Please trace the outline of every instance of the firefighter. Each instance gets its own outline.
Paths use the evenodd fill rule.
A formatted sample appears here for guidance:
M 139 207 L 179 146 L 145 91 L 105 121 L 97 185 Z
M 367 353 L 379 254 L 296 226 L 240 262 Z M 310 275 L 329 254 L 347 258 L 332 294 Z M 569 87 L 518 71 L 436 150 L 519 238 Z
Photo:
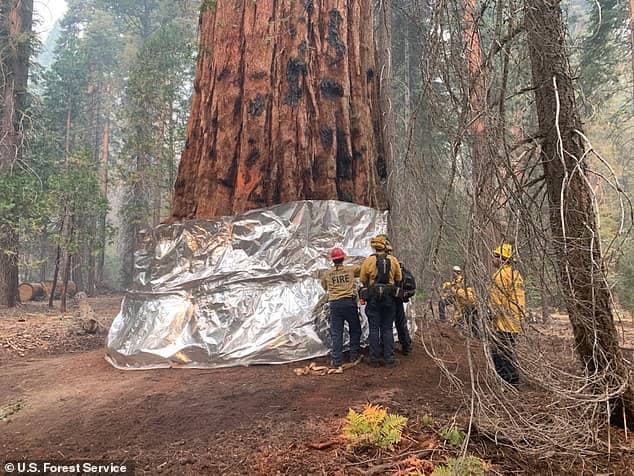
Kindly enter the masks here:
M 411 354 L 412 350 L 412 342 L 408 327 L 405 311 L 405 302 L 407 302 L 413 293 L 410 295 L 399 295 L 395 296 L 395 324 L 399 342 L 401 346 L 401 351 L 402 355 L 407 356 Z M 400 289 L 402 293 L 412 291 L 408 289 L 405 291 L 403 284 L 404 279 L 395 284 L 399 290 Z M 389 242 L 387 243 L 386 250 L 387 254 L 392 255 L 393 253 L 393 248 Z M 404 278 L 405 274 L 404 266 L 399 262 L 399 267 Z
M 460 324 L 471 336 L 478 337 L 480 332 L 479 326 L 475 292 L 472 288 L 465 285 L 464 280 L 460 281 L 462 282 L 456 284 L 454 305 L 454 325 Z
M 441 298 L 438 304 L 439 318 L 442 322 L 446 320 L 446 307 L 451 304 L 455 305 L 456 293 L 457 290 L 463 281 L 462 271 L 460 266 L 455 266 L 451 269 L 453 274 L 452 281 L 443 283 L 441 293 Z M 455 317 L 455 310 L 454 315 Z
M 394 294 L 395 290 L 395 283 L 402 280 L 402 274 L 398 260 L 394 256 L 386 254 L 387 242 L 385 236 L 377 236 L 372 239 L 370 244 L 375 253 L 366 258 L 361 266 L 360 277 L 361 281 L 364 286 L 363 297 L 367 302 L 366 311 L 369 327 L 369 340 L 370 354 L 369 365 L 378 366 L 383 362 L 387 367 L 395 364 L 393 330 L 396 307 Z
M 322 285 L 327 292 L 328 296 L 330 315 L 330 332 L 332 344 L 331 361 L 331 367 L 337 370 L 338 373 L 342 372 L 343 358 L 343 338 L 344 322 L 348 323 L 350 339 L 350 362 L 358 362 L 360 354 L 361 327 L 355 293 L 355 277 L 359 276 L 360 266 L 355 265 L 347 266 L 343 264 L 346 255 L 343 249 L 336 247 L 331 250 L 330 257 L 333 262 L 333 267 L 326 271 L 322 279 Z
M 462 327 L 473 336 L 478 336 L 476 297 L 473 288 L 466 286 L 462 269 L 458 266 L 453 267 L 454 278 L 450 284 L 449 288 L 454 310 L 452 317 L 453 325 Z
M 497 269 L 494 274 L 489 292 L 489 306 L 495 334 L 495 341 L 492 347 L 492 356 L 496 371 L 501 378 L 511 385 L 519 385 L 519 374 L 516 363 L 515 348 L 518 336 L 522 328 L 522 323 L 525 313 L 525 295 L 523 278 L 518 270 L 513 267 L 513 248 L 511 244 L 505 243 L 495 249 L 493 253 L 494 264 Z

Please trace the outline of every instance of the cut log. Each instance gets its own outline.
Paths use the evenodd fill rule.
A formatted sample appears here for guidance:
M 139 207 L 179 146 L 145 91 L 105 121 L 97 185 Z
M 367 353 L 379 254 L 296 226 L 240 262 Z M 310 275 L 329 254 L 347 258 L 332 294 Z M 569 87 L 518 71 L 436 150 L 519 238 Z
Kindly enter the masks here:
M 21 283 L 18 289 L 20 302 L 24 303 L 41 298 L 44 298 L 46 293 L 41 283 Z
M 41 284 L 44 290 L 46 297 L 50 297 L 51 292 L 53 283 L 52 281 L 43 281 Z M 68 285 L 67 294 L 70 296 L 74 296 L 77 292 L 77 288 L 76 284 L 72 281 L 68 281 Z M 58 283 L 55 290 L 54 298 L 56 299 L 60 298 L 63 287 L 63 283 Z

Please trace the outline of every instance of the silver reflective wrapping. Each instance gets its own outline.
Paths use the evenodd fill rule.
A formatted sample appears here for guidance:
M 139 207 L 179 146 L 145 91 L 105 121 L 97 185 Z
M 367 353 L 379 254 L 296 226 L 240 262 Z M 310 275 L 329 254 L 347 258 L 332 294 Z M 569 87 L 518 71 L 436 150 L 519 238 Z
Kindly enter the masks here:
M 341 246 L 351 258 L 347 262 L 359 262 L 371 252 L 369 241 L 372 236 L 387 231 L 387 213 L 354 204 L 331 201 L 305 201 L 286 204 L 208 221 L 187 221 L 171 225 L 162 225 L 141 235 L 141 246 L 136 254 L 136 267 L 133 289 L 128 292 L 108 334 L 106 359 L 115 367 L 123 369 L 144 369 L 164 367 L 213 368 L 258 364 L 280 364 L 318 357 L 328 354 L 329 338 L 328 313 L 325 293 L 320 284 L 320 273 L 331 265 L 328 256 L 331 247 Z M 367 320 L 362 316 L 364 339 L 367 335 Z

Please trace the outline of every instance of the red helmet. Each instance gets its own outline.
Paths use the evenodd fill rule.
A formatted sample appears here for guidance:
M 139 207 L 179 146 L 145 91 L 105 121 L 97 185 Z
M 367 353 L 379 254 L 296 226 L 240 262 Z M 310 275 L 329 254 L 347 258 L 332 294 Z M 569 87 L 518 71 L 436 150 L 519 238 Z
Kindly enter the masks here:
M 336 247 L 331 250 L 330 255 L 330 256 L 333 261 L 338 260 L 345 259 L 346 255 L 342 248 Z

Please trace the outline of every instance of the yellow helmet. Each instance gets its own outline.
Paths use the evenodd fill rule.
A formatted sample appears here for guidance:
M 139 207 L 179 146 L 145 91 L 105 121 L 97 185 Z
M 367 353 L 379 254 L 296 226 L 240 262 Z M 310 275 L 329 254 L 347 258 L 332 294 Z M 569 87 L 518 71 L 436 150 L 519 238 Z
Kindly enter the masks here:
M 513 254 L 513 249 L 512 245 L 507 243 L 503 243 L 503 244 L 499 246 L 494 250 L 493 254 L 500 257 L 505 260 L 508 260 L 512 258 Z
M 384 251 L 386 248 L 388 243 L 384 235 L 379 235 L 371 239 L 371 243 L 370 244 L 372 248 L 378 251 Z

